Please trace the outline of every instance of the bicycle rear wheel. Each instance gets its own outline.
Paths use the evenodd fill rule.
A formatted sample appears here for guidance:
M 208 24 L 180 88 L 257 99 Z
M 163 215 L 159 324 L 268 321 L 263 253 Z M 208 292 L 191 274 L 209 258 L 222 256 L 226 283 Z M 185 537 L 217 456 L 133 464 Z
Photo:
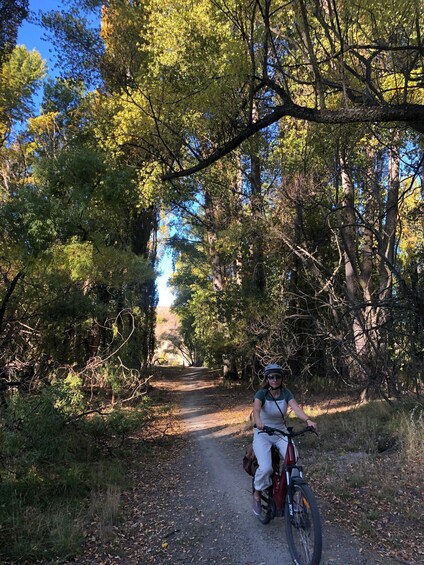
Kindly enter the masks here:
M 286 533 L 290 552 L 294 561 L 298 565 L 319 565 L 322 551 L 322 539 L 321 522 L 316 500 L 309 486 L 303 482 L 294 480 L 291 487 L 293 515 L 290 516 L 288 503 L 286 498 L 285 513 Z

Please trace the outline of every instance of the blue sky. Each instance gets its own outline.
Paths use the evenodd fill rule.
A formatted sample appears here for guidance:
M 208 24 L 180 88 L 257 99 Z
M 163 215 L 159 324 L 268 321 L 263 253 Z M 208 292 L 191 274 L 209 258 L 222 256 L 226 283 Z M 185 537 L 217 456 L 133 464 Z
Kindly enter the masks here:
M 52 53 L 48 52 L 51 46 L 48 42 L 42 40 L 43 30 L 39 27 L 24 21 L 18 32 L 18 44 L 24 44 L 29 50 L 36 49 L 39 51 L 43 58 L 46 59 L 50 68 L 52 67 L 53 60 Z M 29 0 L 29 11 L 37 13 L 41 10 L 46 11 L 61 8 L 62 4 L 61 2 L 50 0 Z
M 43 30 L 39 27 L 24 21 L 18 33 L 18 44 L 24 44 L 29 50 L 36 49 L 47 62 L 50 75 L 54 74 L 54 64 L 55 60 L 52 45 L 42 39 L 43 34 Z M 157 280 L 159 296 L 159 306 L 170 306 L 173 300 L 173 296 L 167 286 L 168 279 L 172 269 L 172 262 L 170 253 L 165 253 L 159 265 L 159 272 L 163 273 Z M 61 1 L 45 0 L 29 0 L 29 10 L 36 13 L 40 10 L 46 11 L 55 9 L 59 9 L 64 6 Z
M 169 306 L 172 304 L 174 297 L 171 292 L 167 285 L 169 277 L 172 272 L 172 260 L 171 253 L 167 251 L 164 255 L 159 265 L 159 270 L 164 273 L 158 277 L 157 281 L 159 296 L 159 306 Z

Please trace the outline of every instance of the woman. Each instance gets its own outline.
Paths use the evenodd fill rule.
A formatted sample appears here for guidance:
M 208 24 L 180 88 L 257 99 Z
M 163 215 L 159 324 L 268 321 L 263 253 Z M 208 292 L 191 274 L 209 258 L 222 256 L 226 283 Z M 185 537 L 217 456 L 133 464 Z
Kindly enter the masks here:
M 289 405 L 298 418 L 305 421 L 310 426 L 316 428 L 317 424 L 309 418 L 295 400 L 292 393 L 282 384 L 283 374 L 283 368 L 276 364 L 270 364 L 264 368 L 264 374 L 267 380 L 267 386 L 256 393 L 253 406 L 254 430 L 253 448 L 259 465 L 254 478 L 253 510 L 255 515 L 261 514 L 261 504 L 260 500 L 261 492 L 271 485 L 272 464 L 271 449 L 272 445 L 277 446 L 281 457 L 285 457 L 287 446 L 287 441 L 285 437 L 278 435 L 269 435 L 265 433 L 258 433 L 266 426 L 285 430 L 284 416 Z

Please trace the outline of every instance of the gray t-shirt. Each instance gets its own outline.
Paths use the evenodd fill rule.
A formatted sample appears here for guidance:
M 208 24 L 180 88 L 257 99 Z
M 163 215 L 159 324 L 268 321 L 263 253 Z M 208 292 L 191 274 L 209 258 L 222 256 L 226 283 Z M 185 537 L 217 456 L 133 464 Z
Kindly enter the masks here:
M 262 421 L 264 425 L 277 428 L 282 426 L 284 423 L 281 413 L 285 415 L 286 413 L 289 401 L 294 398 L 290 390 L 286 388 L 282 388 L 280 391 L 280 395 L 274 400 L 269 389 L 260 389 L 255 395 L 255 399 L 258 398 L 262 404 L 260 415 Z

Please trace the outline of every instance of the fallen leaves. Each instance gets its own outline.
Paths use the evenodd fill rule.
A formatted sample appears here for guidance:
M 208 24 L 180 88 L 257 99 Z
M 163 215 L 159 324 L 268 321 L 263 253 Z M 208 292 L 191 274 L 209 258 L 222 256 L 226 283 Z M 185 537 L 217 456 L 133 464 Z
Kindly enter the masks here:
M 396 559 L 409 565 L 420 564 L 424 553 L 424 495 L 422 490 L 416 487 L 421 482 L 419 469 L 410 468 L 408 473 L 404 473 L 404 465 L 396 452 L 369 456 L 365 463 L 360 461 L 346 466 L 343 472 L 334 472 L 329 464 L 321 458 L 321 464 L 313 463 L 316 453 L 304 450 L 301 457 L 306 463 L 307 477 L 319 499 L 324 502 L 327 523 L 339 525 L 366 541 L 382 555 Z M 356 482 L 358 486 L 351 486 Z
M 158 408 L 159 418 L 157 435 L 133 440 L 127 470 L 130 486 L 122 495 L 121 521 L 112 528 L 113 536 L 105 538 L 94 522 L 87 526 L 86 551 L 75 559 L 78 565 L 90 565 L 94 563 L 106 565 L 163 565 L 171 563 L 186 565 L 208 563 L 206 553 L 216 550 L 223 524 L 215 522 L 199 508 L 198 501 L 202 494 L 190 480 L 181 465 L 181 458 L 184 453 L 190 453 L 190 441 L 181 433 L 177 412 L 163 411 Z M 418 475 L 411 469 L 406 474 L 402 463 L 395 452 L 373 457 L 351 459 L 347 457 L 341 462 L 332 454 L 319 453 L 320 462 L 316 462 L 317 451 L 308 451 L 302 447 L 302 460 L 305 464 L 306 476 L 324 508 L 323 516 L 326 522 L 337 525 L 366 541 L 384 557 L 392 557 L 410 565 L 422 563 L 424 554 L 423 495 Z M 223 387 L 216 387 L 213 393 L 223 410 L 216 415 L 225 425 L 233 406 L 238 412 L 230 421 L 243 421 L 250 412 L 250 392 L 239 389 L 230 392 Z M 153 393 L 160 395 L 160 402 L 172 401 L 185 391 L 173 390 L 170 379 L 164 381 L 164 392 L 156 388 Z M 230 441 L 243 442 L 243 434 L 234 432 Z M 216 563 L 226 563 L 227 556 L 216 554 Z M 160 429 L 167 430 L 167 436 L 161 436 Z M 336 471 L 337 463 L 343 467 Z

